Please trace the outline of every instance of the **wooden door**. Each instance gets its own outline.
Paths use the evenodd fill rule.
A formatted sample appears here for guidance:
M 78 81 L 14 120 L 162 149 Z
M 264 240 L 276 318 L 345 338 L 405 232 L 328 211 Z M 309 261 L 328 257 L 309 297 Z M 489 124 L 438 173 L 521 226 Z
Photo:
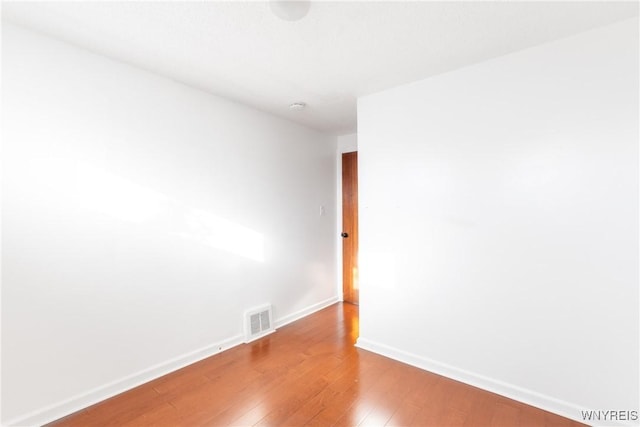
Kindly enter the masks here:
M 345 302 L 349 302 L 355 304 L 359 304 L 358 269 L 358 184 L 357 161 L 357 152 L 351 152 L 342 154 L 342 219 L 343 227 L 342 231 L 343 253 L 343 298 Z

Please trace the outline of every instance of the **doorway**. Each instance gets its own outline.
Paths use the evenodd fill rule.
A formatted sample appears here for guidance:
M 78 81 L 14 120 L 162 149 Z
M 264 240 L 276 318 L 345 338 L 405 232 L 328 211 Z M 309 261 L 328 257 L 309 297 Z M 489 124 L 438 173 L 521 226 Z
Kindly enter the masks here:
M 357 152 L 342 153 L 342 230 L 343 268 L 343 301 L 358 305 L 359 303 L 358 264 L 358 183 Z

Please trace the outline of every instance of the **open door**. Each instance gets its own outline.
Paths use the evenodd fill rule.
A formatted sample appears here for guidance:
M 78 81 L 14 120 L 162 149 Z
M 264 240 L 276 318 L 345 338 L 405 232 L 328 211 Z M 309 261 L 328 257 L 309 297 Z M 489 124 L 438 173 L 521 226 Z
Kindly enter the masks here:
M 342 154 L 342 222 L 343 226 L 342 230 L 343 254 L 343 301 L 355 304 L 359 304 L 358 271 L 358 184 L 357 161 L 357 152 L 351 152 Z

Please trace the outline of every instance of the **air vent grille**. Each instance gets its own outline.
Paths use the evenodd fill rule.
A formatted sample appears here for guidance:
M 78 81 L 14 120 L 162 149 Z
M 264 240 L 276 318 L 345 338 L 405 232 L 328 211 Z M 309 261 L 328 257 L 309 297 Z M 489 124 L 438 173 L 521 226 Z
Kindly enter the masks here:
M 272 326 L 272 310 L 271 305 L 265 305 L 265 306 L 252 310 L 248 310 L 245 314 L 245 341 L 247 343 L 264 336 L 275 331 Z

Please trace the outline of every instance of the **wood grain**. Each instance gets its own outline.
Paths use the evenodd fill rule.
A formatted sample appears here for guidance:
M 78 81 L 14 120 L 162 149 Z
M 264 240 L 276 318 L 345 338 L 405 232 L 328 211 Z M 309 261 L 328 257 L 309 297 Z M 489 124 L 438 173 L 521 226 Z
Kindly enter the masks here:
M 57 426 L 284 426 L 577 426 L 581 424 L 550 413 L 354 347 L 357 330 L 357 306 L 345 303 L 332 306 L 280 329 L 275 333 L 253 343 L 239 346 L 184 368 L 52 423 Z
M 357 152 L 342 153 L 342 214 L 343 232 L 347 233 L 348 237 L 342 239 L 343 245 L 343 300 L 357 305 L 359 301 L 358 264 L 358 169 Z

